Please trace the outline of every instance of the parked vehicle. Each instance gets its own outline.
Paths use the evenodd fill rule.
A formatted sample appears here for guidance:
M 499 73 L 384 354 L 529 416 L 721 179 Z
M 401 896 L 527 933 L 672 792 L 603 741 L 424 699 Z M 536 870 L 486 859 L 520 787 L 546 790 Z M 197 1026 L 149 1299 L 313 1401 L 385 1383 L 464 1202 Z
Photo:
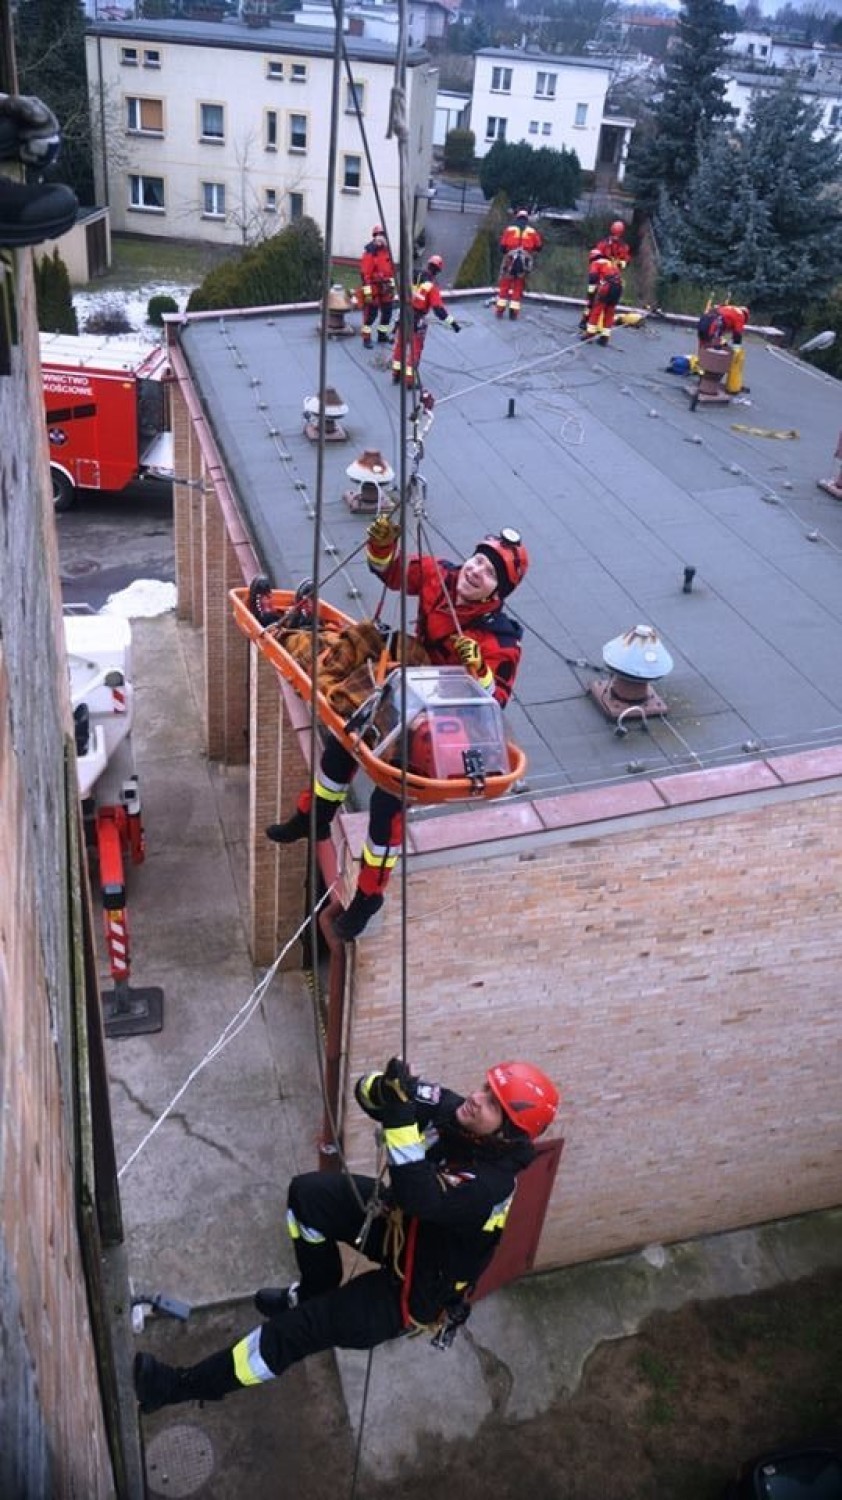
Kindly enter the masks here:
M 167 381 L 170 374 L 166 350 L 160 346 L 91 335 L 41 334 L 41 361 L 55 510 L 64 511 L 73 504 L 77 487 L 120 491 L 140 476 L 171 480 L 173 472 Z
M 763 1455 L 742 1466 L 739 1476 L 727 1489 L 725 1500 L 842 1500 L 842 1443 L 818 1444 L 782 1449 Z

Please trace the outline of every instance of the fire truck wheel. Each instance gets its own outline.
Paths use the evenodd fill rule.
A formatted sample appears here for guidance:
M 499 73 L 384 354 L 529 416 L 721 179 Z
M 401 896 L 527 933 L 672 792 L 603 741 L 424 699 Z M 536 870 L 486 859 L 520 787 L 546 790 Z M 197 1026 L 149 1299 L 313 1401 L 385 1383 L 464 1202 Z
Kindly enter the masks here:
M 54 509 L 57 512 L 62 512 L 71 508 L 75 499 L 75 488 L 68 476 L 58 469 L 51 467 Z

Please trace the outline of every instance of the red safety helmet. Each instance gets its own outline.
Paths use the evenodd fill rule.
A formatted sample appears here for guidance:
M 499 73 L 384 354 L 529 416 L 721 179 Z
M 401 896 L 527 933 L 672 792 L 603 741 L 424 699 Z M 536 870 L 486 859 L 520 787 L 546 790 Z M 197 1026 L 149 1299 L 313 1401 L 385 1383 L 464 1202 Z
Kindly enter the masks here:
M 503 599 L 520 584 L 525 576 L 529 565 L 529 557 L 519 533 L 512 528 L 503 528 L 499 534 L 486 536 L 475 548 L 475 552 L 484 555 L 492 562 L 497 578 L 497 593 Z
M 444 262 L 442 257 L 436 254 L 429 257 L 427 264 L 427 271 L 439 272 L 444 269 Z
M 610 237 L 615 238 L 619 238 L 625 234 L 626 227 L 623 221 L 617 220 L 610 225 L 609 232 Z
M 380 236 L 385 237 L 385 230 L 383 226 L 379 224 L 375 224 L 372 228 L 371 233 L 372 238 Z
M 532 1139 L 537 1138 L 551 1125 L 555 1117 L 560 1099 L 558 1089 L 542 1071 L 530 1063 L 519 1061 L 510 1061 L 495 1065 L 487 1071 L 487 1082 L 508 1120 Z

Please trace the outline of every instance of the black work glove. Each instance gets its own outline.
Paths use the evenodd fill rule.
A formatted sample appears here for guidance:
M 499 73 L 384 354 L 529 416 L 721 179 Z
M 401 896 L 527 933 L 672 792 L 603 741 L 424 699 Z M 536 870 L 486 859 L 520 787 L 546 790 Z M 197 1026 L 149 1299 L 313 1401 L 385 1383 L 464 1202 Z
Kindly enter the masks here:
M 406 1063 L 398 1058 L 392 1058 L 382 1073 L 374 1073 L 358 1080 L 355 1086 L 355 1097 L 363 1110 L 382 1124 L 389 1126 L 413 1123 L 415 1119 L 415 1088 L 417 1080 Z

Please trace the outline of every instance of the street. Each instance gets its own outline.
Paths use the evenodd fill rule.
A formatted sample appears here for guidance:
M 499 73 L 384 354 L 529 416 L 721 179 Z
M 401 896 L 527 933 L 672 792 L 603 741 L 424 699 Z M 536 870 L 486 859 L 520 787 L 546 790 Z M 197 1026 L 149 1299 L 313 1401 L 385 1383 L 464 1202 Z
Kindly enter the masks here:
M 97 612 L 111 594 L 121 591 L 137 578 L 174 582 L 172 488 L 164 483 L 138 481 L 119 493 L 90 490 L 77 490 L 75 506 L 56 516 L 62 595 L 65 604 L 88 604 Z

